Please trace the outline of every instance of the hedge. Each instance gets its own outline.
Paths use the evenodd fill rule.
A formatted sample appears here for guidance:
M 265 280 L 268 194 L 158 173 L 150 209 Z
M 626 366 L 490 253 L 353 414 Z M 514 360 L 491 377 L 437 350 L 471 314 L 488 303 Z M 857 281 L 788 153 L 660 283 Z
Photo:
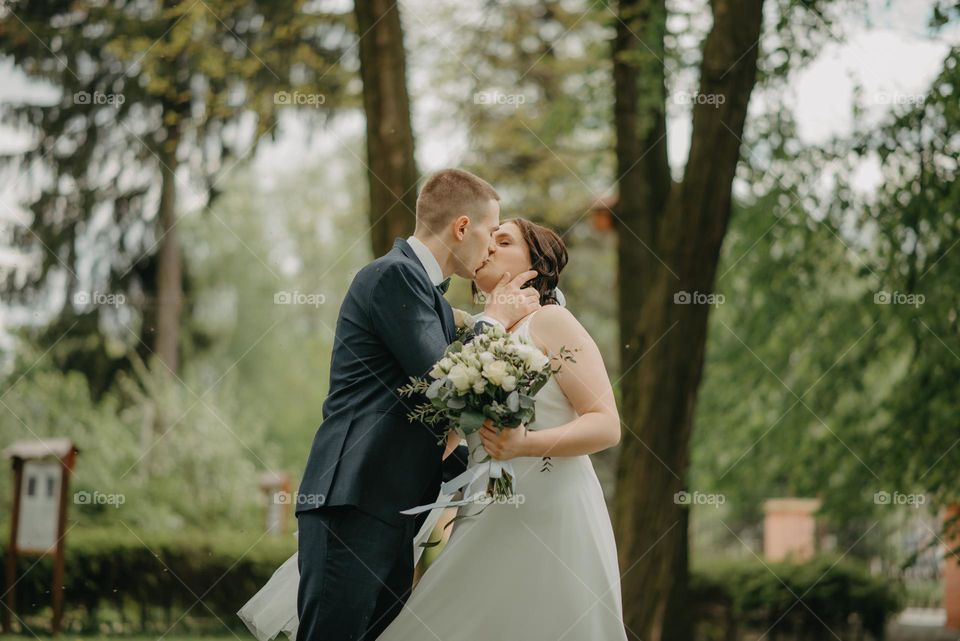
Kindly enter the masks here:
M 224 625 L 241 630 L 244 626 L 235 615 L 236 610 L 266 582 L 277 567 L 297 549 L 293 535 L 273 536 L 240 532 L 183 531 L 167 534 L 132 531 L 123 526 L 107 529 L 75 528 L 66 535 L 65 628 L 76 631 L 97 629 L 107 631 L 155 630 L 165 631 L 175 624 L 182 630 L 212 629 L 223 631 Z M 16 589 L 17 615 L 23 617 L 42 613 L 49 618 L 52 559 L 21 556 L 18 560 Z
M 850 559 L 821 557 L 802 563 L 762 563 L 756 558 L 740 561 L 719 561 L 693 567 L 688 594 L 694 606 L 698 640 L 732 640 L 749 631 L 772 641 L 779 638 L 802 640 L 883 638 L 887 621 L 900 610 L 904 602 L 904 592 L 900 584 L 884 577 L 871 576 L 863 565 Z
M 129 632 L 139 630 L 222 631 L 224 625 L 236 630 L 244 629 L 234 612 L 265 583 L 276 568 L 297 548 L 294 536 L 261 536 L 261 532 L 182 531 L 170 534 L 132 532 L 123 525 L 109 529 L 76 528 L 67 533 L 65 629 L 76 631 Z M 902 604 L 902 590 L 890 581 L 870 575 L 862 566 L 848 559 L 819 558 L 806 563 L 761 563 L 758 559 L 694 564 L 688 592 L 698 641 L 731 641 L 749 632 L 766 634 L 765 639 L 833 639 L 825 624 L 841 639 L 882 638 L 885 624 Z M 18 562 L 17 612 L 33 629 L 45 627 L 49 618 L 51 561 L 22 556 Z

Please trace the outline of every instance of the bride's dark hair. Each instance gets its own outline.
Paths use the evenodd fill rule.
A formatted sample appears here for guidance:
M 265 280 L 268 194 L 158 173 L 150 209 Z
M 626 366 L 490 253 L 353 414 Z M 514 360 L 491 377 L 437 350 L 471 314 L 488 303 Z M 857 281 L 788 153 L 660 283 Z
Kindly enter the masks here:
M 554 291 L 558 285 L 560 273 L 568 262 L 568 253 L 562 238 L 553 230 L 523 218 L 514 218 L 505 221 L 501 224 L 512 223 L 517 226 L 528 248 L 531 260 L 531 269 L 536 270 L 539 274 L 525 284 L 534 288 L 540 293 L 540 305 L 559 304 Z M 475 301 L 482 296 L 474 281 L 471 285 Z

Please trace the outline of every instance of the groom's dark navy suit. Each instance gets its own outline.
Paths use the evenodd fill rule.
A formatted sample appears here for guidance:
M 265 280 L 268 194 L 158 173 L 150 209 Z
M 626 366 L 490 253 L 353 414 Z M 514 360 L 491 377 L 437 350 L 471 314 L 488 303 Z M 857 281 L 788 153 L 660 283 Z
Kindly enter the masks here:
M 417 518 L 400 514 L 401 510 L 435 500 L 442 478 L 449 478 L 465 469 L 465 447 L 442 462 L 443 447 L 425 425 L 409 422 L 406 416 L 415 400 L 400 398 L 396 392 L 412 375 L 425 376 L 456 336 L 452 309 L 442 295 L 442 288 L 434 285 L 411 245 L 397 238 L 391 251 L 362 268 L 351 283 L 340 310 L 331 360 L 329 393 L 323 405 L 323 421 L 315 436 L 297 498 L 300 583 L 298 598 L 299 627 L 296 641 L 374 640 L 398 613 L 409 592 L 413 573 L 412 540 L 426 513 Z

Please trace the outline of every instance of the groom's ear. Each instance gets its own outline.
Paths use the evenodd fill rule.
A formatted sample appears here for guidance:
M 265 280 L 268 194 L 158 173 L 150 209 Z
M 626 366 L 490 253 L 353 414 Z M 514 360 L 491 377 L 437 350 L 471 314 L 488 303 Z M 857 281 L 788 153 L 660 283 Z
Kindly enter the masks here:
M 460 215 L 453 221 L 453 233 L 456 240 L 461 241 L 464 239 L 466 229 L 470 221 L 469 217 L 465 215 Z

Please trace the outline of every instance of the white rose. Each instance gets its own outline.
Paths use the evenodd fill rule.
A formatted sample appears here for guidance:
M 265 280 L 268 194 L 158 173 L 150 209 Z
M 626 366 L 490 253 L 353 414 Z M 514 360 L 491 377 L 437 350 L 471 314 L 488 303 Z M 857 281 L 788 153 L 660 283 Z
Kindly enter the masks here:
M 456 327 L 473 327 L 476 321 L 472 315 L 458 308 L 453 308 L 453 313 Z
M 477 394 L 481 394 L 485 391 L 486 385 L 486 380 L 481 377 L 480 379 L 473 384 L 473 391 Z
M 532 367 L 538 370 L 544 368 L 550 361 L 549 357 L 539 350 L 536 350 L 534 356 L 532 360 Z
M 501 388 L 508 392 L 512 392 L 516 388 L 517 380 L 516 376 L 510 375 L 506 375 L 503 379 L 501 383 Z
M 496 385 L 500 385 L 503 379 L 507 374 L 507 364 L 503 361 L 495 361 L 484 365 L 483 370 L 483 375 L 489 380 Z
M 549 358 L 541 351 L 536 347 L 524 344 L 518 347 L 518 352 L 526 365 L 532 369 L 537 370 L 541 369 L 549 362 Z
M 455 364 L 450 370 L 447 375 L 458 391 L 463 392 L 468 390 L 471 386 L 470 374 L 468 368 L 461 364 Z
M 495 359 L 494 355 L 488 351 L 484 351 L 479 354 L 479 359 L 482 364 L 492 363 Z

